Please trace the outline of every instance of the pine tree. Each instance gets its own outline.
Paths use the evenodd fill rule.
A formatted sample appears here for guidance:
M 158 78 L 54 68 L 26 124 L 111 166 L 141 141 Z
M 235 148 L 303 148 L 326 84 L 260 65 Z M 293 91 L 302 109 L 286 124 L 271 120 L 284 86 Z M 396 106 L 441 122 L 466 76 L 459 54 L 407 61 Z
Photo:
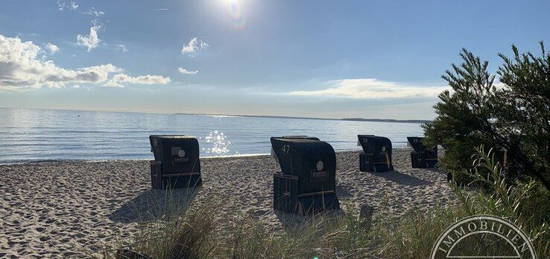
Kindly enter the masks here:
M 493 148 L 501 164 L 506 164 L 506 173 L 510 180 L 529 175 L 537 179 L 550 189 L 550 56 L 545 50 L 541 42 L 542 55 L 537 57 L 530 53 L 520 54 L 517 48 L 513 46 L 514 57 L 510 59 L 500 53 L 504 63 L 498 70 L 500 84 L 495 84 L 495 76 L 488 72 L 488 61 L 482 61 L 472 53 L 463 48 L 460 55 L 464 62 L 459 66 L 452 64 L 452 71 L 447 71 L 442 77 L 452 89 L 439 94 L 440 102 L 434 106 L 437 116 L 434 121 L 424 124 L 427 145 L 440 144 L 445 148 L 445 156 L 441 162 L 444 167 L 458 171 L 472 168 L 472 155 L 477 147 Z

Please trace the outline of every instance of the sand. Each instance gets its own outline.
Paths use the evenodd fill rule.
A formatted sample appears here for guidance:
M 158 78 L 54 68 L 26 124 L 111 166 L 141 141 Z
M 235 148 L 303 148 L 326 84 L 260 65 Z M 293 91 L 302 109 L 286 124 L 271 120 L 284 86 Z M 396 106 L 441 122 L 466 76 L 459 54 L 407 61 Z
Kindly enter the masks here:
M 167 193 L 150 191 L 149 161 L 130 161 L 80 162 L 48 162 L 0 166 L 0 257 L 82 257 L 103 251 L 102 247 L 118 242 L 128 242 L 139 229 L 140 223 L 162 216 L 167 203 L 175 202 L 166 199 Z M 360 207 L 367 206 L 374 208 L 374 217 L 398 217 L 413 208 L 428 210 L 439 204 L 444 205 L 456 202 L 446 181 L 446 174 L 433 169 L 411 169 L 409 149 L 394 149 L 394 172 L 378 173 L 366 173 L 358 171 L 358 152 L 337 152 L 337 195 L 345 213 L 359 214 Z M 283 229 L 282 222 L 272 209 L 272 173 L 278 170 L 278 166 L 270 156 L 215 158 L 201 159 L 203 179 L 203 184 L 192 200 L 192 207 L 219 197 L 225 201 L 219 208 L 220 216 L 249 215 L 275 229 Z M 190 197 L 173 192 L 170 197 Z

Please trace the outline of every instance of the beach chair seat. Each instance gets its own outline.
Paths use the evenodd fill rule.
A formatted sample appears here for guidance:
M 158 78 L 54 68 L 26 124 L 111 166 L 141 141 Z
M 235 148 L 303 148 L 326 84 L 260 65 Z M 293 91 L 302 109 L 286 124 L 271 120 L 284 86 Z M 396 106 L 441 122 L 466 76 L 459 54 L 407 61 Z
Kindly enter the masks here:
M 410 152 L 412 168 L 434 168 L 438 161 L 438 150 L 437 146 L 429 148 L 425 146 L 422 142 L 424 138 L 420 137 L 407 137 L 408 143 L 414 149 Z
M 379 136 L 371 135 L 358 135 L 358 143 L 362 146 L 363 152 L 359 156 L 359 167 L 360 171 L 365 172 L 384 172 L 393 170 L 392 157 L 392 146 L 391 142 L 388 138 Z

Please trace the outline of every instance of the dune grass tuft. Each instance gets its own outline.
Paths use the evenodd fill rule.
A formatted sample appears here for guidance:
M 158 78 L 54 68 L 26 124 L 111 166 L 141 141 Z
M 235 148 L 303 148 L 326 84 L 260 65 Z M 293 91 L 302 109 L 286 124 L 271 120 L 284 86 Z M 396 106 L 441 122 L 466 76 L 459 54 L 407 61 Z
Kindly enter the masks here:
M 491 151 L 487 152 L 479 149 L 476 161 L 478 170 L 468 172 L 475 179 L 491 187 L 490 193 L 480 189 L 462 188 L 454 184 L 454 192 L 460 202 L 457 206 L 440 206 L 428 212 L 412 211 L 399 218 L 379 219 L 373 222 L 357 218 L 352 213 L 332 215 L 320 215 L 300 221 L 282 231 L 275 231 L 266 227 L 256 220 L 247 216 L 234 216 L 231 227 L 222 230 L 218 228 L 218 220 L 231 220 L 217 218 L 217 206 L 213 204 L 198 206 L 173 219 L 150 223 L 136 238 L 130 249 L 149 255 L 152 258 L 283 258 L 428 258 L 438 237 L 448 226 L 465 217 L 482 214 L 500 216 L 516 224 L 531 238 L 540 258 L 550 255 L 550 192 L 536 181 L 527 179 L 511 186 L 503 180 L 500 164 L 494 162 Z M 481 172 L 489 172 L 490 175 L 481 175 Z

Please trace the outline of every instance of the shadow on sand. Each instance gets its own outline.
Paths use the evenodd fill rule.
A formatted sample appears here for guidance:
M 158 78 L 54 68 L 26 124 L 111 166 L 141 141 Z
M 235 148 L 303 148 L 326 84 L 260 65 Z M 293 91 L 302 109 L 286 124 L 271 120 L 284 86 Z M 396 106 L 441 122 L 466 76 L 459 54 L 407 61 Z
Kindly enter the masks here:
M 183 189 L 175 189 L 161 190 L 149 189 L 128 202 L 108 216 L 112 221 L 125 223 L 140 222 L 145 222 L 162 219 L 167 220 L 174 216 L 180 215 L 185 212 L 199 189 L 197 188 L 185 188 Z
M 350 188 L 349 186 L 341 185 L 337 185 L 336 188 L 336 193 L 337 197 L 341 198 L 345 198 L 352 197 L 352 195 L 349 190 L 350 190 Z
M 406 174 L 401 173 L 398 171 L 391 171 L 387 172 L 379 173 L 374 173 L 374 175 L 378 176 L 397 183 L 401 185 L 417 186 L 424 185 L 432 184 L 432 182 L 420 179 L 420 178 Z

